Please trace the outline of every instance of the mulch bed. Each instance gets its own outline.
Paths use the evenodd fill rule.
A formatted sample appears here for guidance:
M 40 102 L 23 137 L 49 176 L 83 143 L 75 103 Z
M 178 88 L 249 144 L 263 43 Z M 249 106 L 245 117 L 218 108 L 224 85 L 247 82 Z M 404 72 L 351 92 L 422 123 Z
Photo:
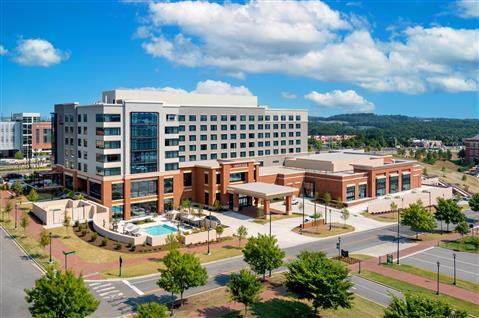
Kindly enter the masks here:
M 355 264 L 360 262 L 360 260 L 352 257 L 348 257 L 336 256 L 331 258 L 337 260 L 344 262 L 348 264 Z

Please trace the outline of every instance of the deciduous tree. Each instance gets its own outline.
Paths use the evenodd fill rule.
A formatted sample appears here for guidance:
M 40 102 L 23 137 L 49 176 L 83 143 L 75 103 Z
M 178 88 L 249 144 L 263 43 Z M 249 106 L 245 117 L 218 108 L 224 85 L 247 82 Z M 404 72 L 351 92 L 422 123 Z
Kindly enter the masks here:
M 242 269 L 239 274 L 232 273 L 230 277 L 230 282 L 228 286 L 228 290 L 230 294 L 231 300 L 239 302 L 245 305 L 245 317 L 246 315 L 248 306 L 258 301 L 259 295 L 263 287 L 261 283 L 256 276 L 246 269 Z
M 410 294 L 406 293 L 404 299 L 400 299 L 396 297 L 393 298 L 389 306 L 384 311 L 384 318 L 394 318 L 417 317 L 444 318 L 443 317 L 465 318 L 469 315 L 466 311 L 460 310 L 452 307 L 448 304 L 438 299 L 434 299 L 426 296 Z
M 208 276 L 207 271 L 201 265 L 199 258 L 193 254 L 187 253 L 182 254 L 178 250 L 174 249 L 167 254 L 163 260 L 166 267 L 165 269 L 160 269 L 161 276 L 157 283 L 158 287 L 165 289 L 166 291 L 180 294 L 180 304 L 182 304 L 184 291 L 192 287 L 198 287 L 206 284 Z
M 435 214 L 436 220 L 441 220 L 445 222 L 447 227 L 447 231 L 449 231 L 449 223 L 457 224 L 464 221 L 465 217 L 462 210 L 454 200 L 448 199 L 438 198 L 438 202 Z
M 39 197 L 39 196 L 36 190 L 35 189 L 31 189 L 28 195 L 27 194 L 27 199 L 32 202 L 34 202 L 38 201 Z
M 88 316 L 94 312 L 98 308 L 99 303 L 85 286 L 82 276 L 76 277 L 74 273 L 68 270 L 65 272 L 59 271 L 55 274 L 52 268 L 49 268 L 45 276 L 35 281 L 35 287 L 31 289 L 25 289 L 27 302 L 31 304 L 30 311 L 33 317 L 63 318 L 68 317 L 78 318 Z
M 472 210 L 478 212 L 479 210 L 479 193 L 474 193 L 469 201 L 469 205 Z
M 281 266 L 283 263 L 282 259 L 285 257 L 285 253 L 279 248 L 276 237 L 263 234 L 258 234 L 258 237 L 251 237 L 243 250 L 244 259 L 246 263 L 248 263 L 253 271 L 262 276 L 264 281 L 267 270 L 268 272 Z
M 435 228 L 436 224 L 435 220 L 433 215 L 428 212 L 423 206 L 421 202 L 416 202 L 418 203 L 413 203 L 407 208 L 402 212 L 401 219 L 401 224 L 411 227 L 416 233 L 416 239 L 418 239 L 418 232 L 429 231 Z
M 455 231 L 461 234 L 462 236 L 468 234 L 469 232 L 469 224 L 465 221 L 461 221 L 463 222 L 458 223 L 456 227 L 455 226 Z
M 351 308 L 353 298 L 353 294 L 349 291 L 353 285 L 350 280 L 348 274 L 349 272 L 346 266 L 339 262 L 334 260 L 328 259 L 323 252 L 316 252 L 302 251 L 296 260 L 288 264 L 288 271 L 286 274 L 286 288 L 300 298 L 311 300 L 316 313 L 320 309 L 336 309 L 340 307 L 347 308 Z
M 237 234 L 239 242 L 239 246 L 241 249 L 241 241 L 247 237 L 248 233 L 248 232 L 247 228 L 243 225 L 241 225 L 237 230 L 236 234 Z
M 136 318 L 165 318 L 169 316 L 168 312 L 168 308 L 164 305 L 158 303 L 152 302 L 148 302 L 137 306 L 137 312 Z
M 346 228 L 346 222 L 349 217 L 350 217 L 350 213 L 348 209 L 347 208 L 343 208 L 341 211 L 341 217 L 344 221 L 344 225 Z

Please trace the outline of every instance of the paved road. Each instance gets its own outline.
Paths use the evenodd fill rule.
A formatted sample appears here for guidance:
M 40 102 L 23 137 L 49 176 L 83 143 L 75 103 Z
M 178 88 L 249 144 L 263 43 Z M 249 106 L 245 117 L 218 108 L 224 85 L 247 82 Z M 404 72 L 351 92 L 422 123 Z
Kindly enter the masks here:
M 453 253 L 456 253 L 456 275 L 458 279 L 479 283 L 479 258 L 476 254 L 457 252 L 448 249 L 438 248 L 434 248 L 402 259 L 402 263 L 427 270 L 433 272 L 437 272 L 437 261 L 440 261 L 440 273 L 453 277 L 454 270 L 453 257 Z
M 0 226 L 0 233 L 1 237 L 0 246 L 0 317 L 10 318 L 17 317 L 31 317 L 28 309 L 28 305 L 25 299 L 24 289 L 33 287 L 35 279 L 39 278 L 42 274 L 38 268 L 34 266 L 32 261 L 24 255 L 14 242 Z
M 100 298 L 102 302 L 101 306 L 95 314 L 104 317 L 112 317 L 126 314 L 135 308 L 137 304 L 153 300 L 167 303 L 172 297 L 156 285 L 159 275 L 153 275 L 145 278 L 127 279 L 128 285 L 123 281 L 113 281 L 105 288 L 114 287 L 115 292 L 124 294 L 114 299 L 106 299 Z M 353 253 L 360 250 L 396 240 L 397 227 L 394 225 L 381 228 L 357 233 L 353 233 L 342 236 L 341 247 Z M 229 282 L 229 273 L 238 271 L 247 266 L 240 256 L 204 265 L 210 276 L 207 285 L 197 288 L 193 288 L 185 292 L 185 297 L 205 291 L 224 286 Z M 383 305 L 387 305 L 391 299 L 388 293 L 389 289 L 382 285 L 357 277 L 352 277 L 355 284 L 354 293 Z M 336 246 L 337 238 L 332 238 L 283 249 L 286 253 L 286 260 L 293 258 L 302 250 L 323 251 L 329 256 L 333 256 L 337 254 Z M 401 234 L 409 236 L 415 234 L 406 227 L 401 227 Z M 397 292 L 392 291 L 394 295 L 401 295 Z M 94 291 L 95 295 L 99 295 Z

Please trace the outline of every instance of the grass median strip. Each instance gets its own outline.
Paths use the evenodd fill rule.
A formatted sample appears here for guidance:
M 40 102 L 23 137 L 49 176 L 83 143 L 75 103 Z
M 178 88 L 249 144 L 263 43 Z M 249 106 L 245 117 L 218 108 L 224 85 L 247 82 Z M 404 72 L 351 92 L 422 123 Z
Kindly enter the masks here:
M 437 279 L 437 273 L 421 269 L 410 265 L 404 264 L 399 265 L 395 264 L 390 265 L 384 264 L 383 266 L 389 267 L 394 269 L 416 275 L 434 281 Z M 460 288 L 474 292 L 479 293 L 479 284 L 467 281 L 456 279 L 456 286 Z M 446 275 L 440 274 L 440 282 L 443 283 L 452 285 L 453 281 L 453 277 Z
M 303 235 L 308 236 L 320 238 L 328 237 L 347 233 L 352 232 L 356 229 L 350 225 L 345 225 L 337 223 L 333 223 L 331 231 L 329 228 L 329 224 L 325 225 L 321 225 L 317 227 L 313 227 L 305 229 L 302 233 Z M 292 230 L 297 233 L 300 233 L 300 227 L 296 227 Z
M 420 294 L 424 296 L 437 299 L 438 298 L 449 304 L 453 307 L 460 309 L 465 310 L 470 314 L 474 316 L 479 317 L 479 307 L 475 304 L 456 298 L 447 295 L 441 294 L 439 296 L 435 295 L 435 291 L 431 290 L 399 280 L 389 277 L 373 272 L 368 271 L 364 271 L 357 276 L 372 280 L 398 290 L 404 293 L 407 292 Z

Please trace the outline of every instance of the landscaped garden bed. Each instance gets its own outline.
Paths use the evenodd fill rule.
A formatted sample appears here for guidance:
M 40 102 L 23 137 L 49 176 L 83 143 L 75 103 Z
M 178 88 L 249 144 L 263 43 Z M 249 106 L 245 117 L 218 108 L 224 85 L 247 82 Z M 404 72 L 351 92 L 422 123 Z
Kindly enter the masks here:
M 338 223 L 332 223 L 331 230 L 329 223 L 327 224 L 323 224 L 316 227 L 312 227 L 304 229 L 301 229 L 300 226 L 293 228 L 293 231 L 299 234 L 308 236 L 317 237 L 321 238 L 326 237 L 353 232 L 355 228 L 350 225 L 346 225 Z

